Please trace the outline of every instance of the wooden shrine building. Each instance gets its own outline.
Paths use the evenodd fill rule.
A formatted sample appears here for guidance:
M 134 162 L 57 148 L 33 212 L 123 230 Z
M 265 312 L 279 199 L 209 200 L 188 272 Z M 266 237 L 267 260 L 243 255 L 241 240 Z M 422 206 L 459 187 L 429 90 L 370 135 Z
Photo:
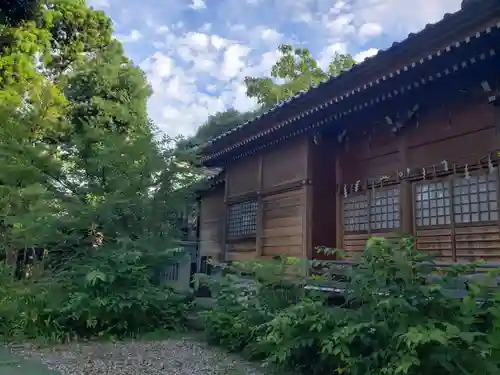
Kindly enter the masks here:
M 314 258 L 317 245 L 343 249 L 348 252 L 360 252 L 370 235 L 389 236 L 399 233 L 413 234 L 420 250 L 432 252 L 441 260 L 465 262 L 480 258 L 490 261 L 500 261 L 499 171 L 497 167 L 500 156 L 500 2 L 496 0 L 463 1 L 462 9 L 398 43 L 357 65 L 347 72 L 280 103 L 259 117 L 215 138 L 202 148 L 202 162 L 207 167 L 218 168 L 221 172 L 211 180 L 210 188 L 200 193 L 199 241 L 201 255 L 227 261 L 284 255 Z

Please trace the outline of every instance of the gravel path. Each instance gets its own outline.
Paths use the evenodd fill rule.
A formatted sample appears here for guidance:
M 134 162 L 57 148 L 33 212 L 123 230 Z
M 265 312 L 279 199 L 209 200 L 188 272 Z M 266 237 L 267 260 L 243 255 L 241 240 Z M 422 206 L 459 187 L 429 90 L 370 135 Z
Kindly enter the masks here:
M 199 342 L 191 338 L 177 338 L 161 341 L 135 341 L 111 343 L 83 343 L 49 348 L 37 348 L 27 345 L 12 347 L 11 351 L 17 356 L 42 362 L 50 369 L 59 372 L 63 375 L 187 375 L 264 375 L 263 370 L 258 368 L 254 365 Z

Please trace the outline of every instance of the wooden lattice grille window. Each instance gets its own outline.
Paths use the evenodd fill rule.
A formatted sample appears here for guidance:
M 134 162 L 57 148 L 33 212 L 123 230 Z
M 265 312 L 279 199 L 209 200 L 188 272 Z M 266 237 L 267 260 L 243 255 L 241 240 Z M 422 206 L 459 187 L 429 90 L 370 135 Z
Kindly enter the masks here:
M 450 188 L 447 181 L 431 181 L 429 182 L 417 184 L 415 188 L 415 215 L 416 225 L 420 227 L 440 225 L 449 225 L 451 222 L 451 203 Z
M 453 181 L 453 205 L 455 222 L 458 224 L 485 222 L 498 220 L 498 200 L 497 173 L 482 173 L 478 175 L 471 175 L 468 179 L 464 178 L 458 178 Z
M 366 195 L 356 195 L 350 197 L 344 198 L 343 205 L 344 221 L 344 231 L 351 232 L 368 231 L 368 219 L 369 213 L 368 200 Z
M 391 188 L 380 190 L 376 190 L 371 194 L 370 211 L 370 228 L 374 230 L 391 229 L 395 229 L 400 227 L 400 210 L 399 187 L 391 187 Z
M 256 235 L 258 205 L 256 200 L 247 201 L 231 204 L 228 209 L 227 232 L 227 236 L 230 238 L 234 238 Z
M 399 228 L 401 223 L 400 216 L 400 200 L 399 185 L 393 187 L 376 189 L 364 194 L 355 195 L 344 198 L 343 203 L 343 216 L 344 230 L 347 232 L 364 232 L 374 230 L 390 230 Z
M 463 225 L 474 223 L 494 222 L 498 220 L 498 175 L 495 169 L 494 173 L 482 171 L 471 175 L 467 178 L 463 177 L 455 177 L 450 180 L 442 180 L 417 183 L 415 187 L 415 218 L 417 227 L 424 227 L 456 224 Z

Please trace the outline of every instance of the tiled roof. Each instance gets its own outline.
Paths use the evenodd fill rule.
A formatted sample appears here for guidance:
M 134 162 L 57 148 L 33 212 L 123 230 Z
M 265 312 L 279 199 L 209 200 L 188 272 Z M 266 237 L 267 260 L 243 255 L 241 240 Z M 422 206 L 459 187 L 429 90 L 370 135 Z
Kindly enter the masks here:
M 202 146 L 201 149 L 208 147 L 216 143 L 222 139 L 247 127 L 252 125 L 262 118 L 266 116 L 284 106 L 308 95 L 317 89 L 329 85 L 334 85 L 338 79 L 347 75 L 355 73 L 361 68 L 364 67 L 373 60 L 378 58 L 395 50 L 402 44 L 427 31 L 443 24 L 447 21 L 449 17 L 457 15 L 461 13 L 468 12 L 473 9 L 476 4 L 481 2 L 483 0 L 463 0 L 462 3 L 461 9 L 454 13 L 446 13 L 441 20 L 435 23 L 426 25 L 423 29 L 416 33 L 410 33 L 402 42 L 394 42 L 391 46 L 384 50 L 380 50 L 377 54 L 364 60 L 363 62 L 356 64 L 350 69 L 338 76 L 331 77 L 317 85 L 313 85 L 310 89 L 301 91 L 298 93 L 278 103 L 266 111 L 260 114 L 251 120 L 247 121 L 224 133 L 212 139 Z

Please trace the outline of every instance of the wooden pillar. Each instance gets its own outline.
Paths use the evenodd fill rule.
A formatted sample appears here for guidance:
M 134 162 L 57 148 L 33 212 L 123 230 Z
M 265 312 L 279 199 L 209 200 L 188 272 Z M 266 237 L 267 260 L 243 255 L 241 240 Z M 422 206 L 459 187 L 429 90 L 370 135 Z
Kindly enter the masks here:
M 500 97 L 497 95 L 493 103 L 494 118 L 495 132 L 495 149 L 498 149 L 500 146 Z M 497 188 L 500 192 L 500 163 L 497 167 Z M 498 218 L 497 224 L 500 230 L 500 214 Z M 500 195 L 497 193 L 497 201 L 500 205 Z M 500 78 L 499 76 L 498 82 L 500 82 Z M 497 210 L 498 212 L 498 205 Z M 456 256 L 456 250 L 455 253 Z
M 400 209 L 401 229 L 404 234 L 413 235 L 413 205 L 412 186 L 409 180 L 402 179 L 400 187 Z M 406 169 L 410 167 L 410 164 L 408 148 L 408 132 L 405 129 L 399 138 L 398 148 L 400 161 L 399 168 L 405 175 Z
M 340 191 L 336 191 L 336 197 L 335 214 L 336 218 L 335 222 L 336 230 L 336 249 L 343 249 L 343 213 L 342 196 Z M 339 149 L 337 152 L 335 162 L 335 180 L 336 186 L 340 187 L 342 183 L 343 179 L 342 162 L 342 151 Z
M 199 273 L 201 272 L 201 248 L 200 238 L 201 216 L 201 197 L 197 197 L 196 200 L 197 209 L 196 210 L 197 217 L 196 222 L 196 272 Z
M 303 258 L 308 259 L 312 259 L 313 255 L 312 242 L 312 227 L 314 224 L 312 221 L 313 189 L 312 182 L 312 168 L 313 166 L 312 143 L 308 138 L 306 153 L 306 164 L 305 179 L 303 184 L 302 219 L 302 246 Z
M 230 180 L 226 171 L 225 177 L 224 192 L 224 206 L 222 222 L 223 223 L 222 228 L 222 257 L 221 261 L 228 261 L 228 254 L 227 235 L 228 215 L 229 209 L 228 204 L 229 188 Z
M 263 166 L 264 160 L 263 153 L 259 154 L 258 167 L 258 180 L 257 203 L 257 216 L 256 239 L 256 257 L 262 256 L 263 252 L 263 247 L 264 225 L 264 209 L 262 192 L 263 190 Z

